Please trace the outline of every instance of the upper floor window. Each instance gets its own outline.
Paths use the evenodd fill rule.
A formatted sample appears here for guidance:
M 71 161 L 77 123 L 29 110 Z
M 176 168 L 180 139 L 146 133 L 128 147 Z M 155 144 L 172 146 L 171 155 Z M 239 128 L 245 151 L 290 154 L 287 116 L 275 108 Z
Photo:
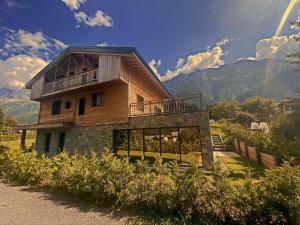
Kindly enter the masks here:
M 65 109 L 70 109 L 71 107 L 71 101 L 66 101 L 65 104 Z
M 61 100 L 55 100 L 57 101 L 53 101 L 52 106 L 52 115 L 55 115 L 60 114 L 61 110 Z
M 99 92 L 97 93 L 93 93 L 92 96 L 91 106 L 93 107 L 102 106 L 104 105 L 104 94 L 103 92 Z
M 143 97 L 139 95 L 137 95 L 137 110 L 140 110 L 138 111 L 144 112 L 144 97 Z

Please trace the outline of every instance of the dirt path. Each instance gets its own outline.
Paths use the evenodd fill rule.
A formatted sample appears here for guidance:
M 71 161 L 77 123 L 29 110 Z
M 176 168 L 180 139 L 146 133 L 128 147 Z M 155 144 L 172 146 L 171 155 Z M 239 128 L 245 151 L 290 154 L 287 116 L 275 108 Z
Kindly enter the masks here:
M 125 224 L 126 220 L 124 216 L 90 207 L 85 206 L 81 203 L 67 197 L 55 194 L 51 194 L 42 190 L 37 188 L 21 187 L 12 187 L 0 182 L 0 225 L 114 225 Z

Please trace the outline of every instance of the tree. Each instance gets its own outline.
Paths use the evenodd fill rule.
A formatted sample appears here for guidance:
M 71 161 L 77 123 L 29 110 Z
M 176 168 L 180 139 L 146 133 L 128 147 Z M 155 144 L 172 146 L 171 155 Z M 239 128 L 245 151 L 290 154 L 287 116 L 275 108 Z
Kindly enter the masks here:
M 241 107 L 243 109 L 242 110 L 254 115 L 257 119 L 261 119 L 269 121 L 270 120 L 275 116 L 278 110 L 278 109 L 274 101 L 270 99 L 262 97 L 254 97 L 246 99 L 246 100 Z
M 297 86 L 294 90 L 295 94 L 296 92 L 299 98 L 300 96 L 300 85 L 298 88 Z
M 12 127 L 14 127 L 18 125 L 18 124 L 15 118 L 10 116 L 6 116 L 5 122 L 5 126 Z
M 237 122 L 242 125 L 246 127 L 250 127 L 252 122 L 255 122 L 256 120 L 256 118 L 251 114 L 247 112 L 242 112 L 238 114 L 237 117 Z
M 4 127 L 5 123 L 5 116 L 0 107 L 0 131 L 2 131 Z
M 288 139 L 293 138 L 295 132 L 294 125 L 293 121 L 291 117 L 283 113 L 282 114 L 278 114 L 273 121 L 271 126 L 272 128 L 272 134 L 287 138 Z
M 240 111 L 240 106 L 238 101 L 234 100 L 230 101 L 222 101 L 214 105 L 210 108 L 210 116 L 212 119 L 219 120 L 223 118 L 228 119 L 235 118 Z

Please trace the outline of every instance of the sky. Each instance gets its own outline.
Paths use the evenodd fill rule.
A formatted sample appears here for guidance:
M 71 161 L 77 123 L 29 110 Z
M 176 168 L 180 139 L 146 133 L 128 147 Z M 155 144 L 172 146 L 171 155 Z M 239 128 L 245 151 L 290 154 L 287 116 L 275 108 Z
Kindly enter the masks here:
M 23 87 L 26 82 L 69 45 L 129 46 L 137 48 L 137 49 L 162 81 L 171 79 L 179 74 L 188 74 L 197 70 L 217 67 L 243 59 L 258 60 L 269 58 L 284 59 L 287 54 L 297 52 L 300 48 L 296 38 L 300 37 L 300 31 L 292 28 L 290 24 L 286 23 L 280 35 L 274 36 L 284 12 L 291 0 L 128 0 L 0 0 L 0 87 L 19 88 Z M 288 21 L 298 19 L 300 3 L 297 3 L 288 17 Z

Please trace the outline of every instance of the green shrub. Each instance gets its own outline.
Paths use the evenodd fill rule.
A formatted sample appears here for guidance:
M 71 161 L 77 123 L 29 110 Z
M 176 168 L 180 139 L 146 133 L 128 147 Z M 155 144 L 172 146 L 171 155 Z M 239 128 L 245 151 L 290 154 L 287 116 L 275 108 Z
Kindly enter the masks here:
M 258 183 L 248 182 L 234 186 L 227 178 L 227 172 L 217 164 L 211 169 L 209 175 L 196 165 L 192 165 L 188 168 L 181 170 L 177 163 L 164 163 L 158 158 L 152 166 L 145 160 L 138 161 L 135 165 L 129 163 L 127 158 L 120 159 L 108 152 L 101 155 L 94 153 L 90 155 L 83 155 L 75 154 L 71 156 L 64 152 L 52 158 L 43 157 L 38 159 L 35 152 L 27 152 L 4 148 L 0 148 L 0 173 L 5 179 L 17 184 L 42 185 L 48 185 L 54 188 L 64 190 L 76 196 L 83 197 L 98 203 L 119 206 L 133 209 L 144 215 L 149 219 L 136 218 L 132 224 L 270 224 L 297 224 L 300 219 L 300 167 L 293 167 L 287 163 L 280 167 L 267 171 L 264 178 Z
M 255 115 L 254 117 L 252 114 L 246 112 L 242 112 L 238 114 L 236 118 L 236 121 L 240 124 L 244 126 L 249 128 L 251 125 L 251 123 L 256 121 Z

